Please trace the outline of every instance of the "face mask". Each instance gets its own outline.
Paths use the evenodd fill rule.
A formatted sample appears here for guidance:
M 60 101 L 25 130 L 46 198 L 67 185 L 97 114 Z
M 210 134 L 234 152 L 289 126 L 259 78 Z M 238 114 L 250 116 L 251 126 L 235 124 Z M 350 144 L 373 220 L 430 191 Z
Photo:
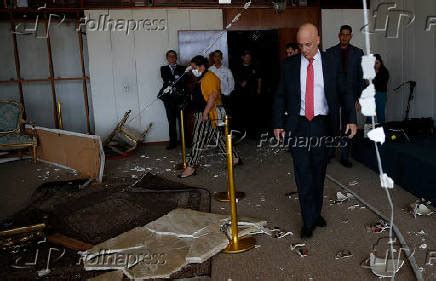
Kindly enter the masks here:
M 192 69 L 192 72 L 194 76 L 198 78 L 199 77 L 202 75 L 202 71 L 201 73 L 200 71 L 196 69 Z

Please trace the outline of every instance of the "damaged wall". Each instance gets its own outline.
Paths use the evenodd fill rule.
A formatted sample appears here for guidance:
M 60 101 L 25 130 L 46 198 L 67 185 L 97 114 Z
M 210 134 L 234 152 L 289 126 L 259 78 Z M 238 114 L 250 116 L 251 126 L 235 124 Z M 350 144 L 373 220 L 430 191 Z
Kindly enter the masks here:
M 50 32 L 54 72 L 54 77 L 81 77 L 80 53 L 78 39 L 74 22 L 66 21 L 58 25 L 54 24 L 50 25 Z M 17 35 L 17 41 L 21 70 L 22 79 L 47 79 L 49 75 L 49 69 L 47 43 L 45 38 L 36 38 L 35 34 Z M 64 129 L 77 132 L 86 132 L 86 117 L 82 85 L 82 81 L 55 81 L 57 98 L 62 104 L 63 121 Z M 33 122 L 39 126 L 54 128 L 53 110 L 50 83 L 46 82 L 26 83 L 23 86 L 24 98 L 27 116 L 27 120 Z M 0 72 L 0 80 L 17 79 L 16 74 L 12 39 L 9 22 L 0 22 L 0 59 L 1 63 Z M 18 84 L 8 83 L 0 83 L 0 99 L 10 99 L 19 100 Z M 88 62 L 86 36 L 84 36 L 84 50 L 85 68 L 88 72 Z M 38 25 L 38 36 L 44 36 L 44 25 Z M 27 22 L 25 27 L 30 28 L 34 27 L 34 22 Z M 92 103 L 90 99 L 91 121 L 91 128 L 93 123 L 92 116 Z M 88 92 L 91 89 L 88 84 Z
M 128 34 L 124 31 L 113 31 L 109 28 L 93 28 L 93 32 L 87 24 L 88 47 L 89 51 L 92 94 L 96 134 L 104 137 L 108 135 L 127 110 L 132 109 L 132 117 L 156 99 L 157 94 L 162 85 L 159 68 L 166 63 L 165 56 L 166 51 L 170 49 L 178 50 L 178 38 L 177 34 L 179 30 L 219 30 L 223 28 L 223 18 L 221 9 L 162 9 L 126 10 L 93 10 L 84 12 L 91 19 L 98 20 L 100 16 L 107 15 L 109 19 L 136 20 L 158 20 L 166 27 L 153 30 L 139 29 Z M 151 121 L 154 125 L 147 137 L 146 141 L 163 141 L 168 140 L 168 126 L 163 103 L 158 99 L 128 126 L 143 131 Z

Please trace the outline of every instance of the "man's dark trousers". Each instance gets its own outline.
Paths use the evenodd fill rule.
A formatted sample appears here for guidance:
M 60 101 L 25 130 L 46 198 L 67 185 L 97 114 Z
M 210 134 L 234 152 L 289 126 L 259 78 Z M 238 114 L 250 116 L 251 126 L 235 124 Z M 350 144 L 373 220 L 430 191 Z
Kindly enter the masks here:
M 173 146 L 177 145 L 178 140 L 177 135 L 177 120 L 179 117 L 179 112 L 178 107 L 174 99 L 170 98 L 164 101 L 164 106 L 165 108 L 168 121 L 169 129 L 169 146 Z
M 293 158 L 296 184 L 298 189 L 300 205 L 303 219 L 303 223 L 306 228 L 313 228 L 321 213 L 323 202 L 323 196 L 324 182 L 326 171 L 328 156 L 328 149 L 326 146 L 326 138 L 328 135 L 328 116 L 317 116 L 309 122 L 306 117 L 300 116 L 297 124 L 297 128 L 290 142 L 291 151 Z

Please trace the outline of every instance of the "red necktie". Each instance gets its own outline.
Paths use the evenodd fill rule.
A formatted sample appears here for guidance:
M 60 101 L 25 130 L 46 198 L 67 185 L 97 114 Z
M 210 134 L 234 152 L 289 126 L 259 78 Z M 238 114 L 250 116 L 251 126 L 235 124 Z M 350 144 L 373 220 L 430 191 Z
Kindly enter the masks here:
M 305 98 L 305 114 L 306 118 L 310 121 L 313 119 L 314 115 L 314 75 L 313 62 L 313 58 L 309 59 L 309 64 L 307 67 L 306 91 Z

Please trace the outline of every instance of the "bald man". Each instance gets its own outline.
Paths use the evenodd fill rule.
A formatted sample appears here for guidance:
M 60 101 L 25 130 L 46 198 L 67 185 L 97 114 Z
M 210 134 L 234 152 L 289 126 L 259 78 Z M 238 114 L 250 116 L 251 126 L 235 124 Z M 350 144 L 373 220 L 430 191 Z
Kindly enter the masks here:
M 328 157 L 328 148 L 334 146 L 335 135 L 338 116 L 338 99 L 343 100 L 347 124 L 346 133 L 350 139 L 356 134 L 357 128 L 352 91 L 347 91 L 338 96 L 337 87 L 337 69 L 339 65 L 336 60 L 322 52 L 318 48 L 320 41 L 318 30 L 313 24 L 307 23 L 300 27 L 297 36 L 297 40 L 301 53 L 300 55 L 289 57 L 284 60 L 280 85 L 274 99 L 273 108 L 273 125 L 275 137 L 283 141 L 290 146 L 294 164 L 295 180 L 298 190 L 303 223 L 301 234 L 301 238 L 311 238 L 316 227 L 325 227 L 327 224 L 321 213 L 323 202 L 323 193 L 325 176 Z

